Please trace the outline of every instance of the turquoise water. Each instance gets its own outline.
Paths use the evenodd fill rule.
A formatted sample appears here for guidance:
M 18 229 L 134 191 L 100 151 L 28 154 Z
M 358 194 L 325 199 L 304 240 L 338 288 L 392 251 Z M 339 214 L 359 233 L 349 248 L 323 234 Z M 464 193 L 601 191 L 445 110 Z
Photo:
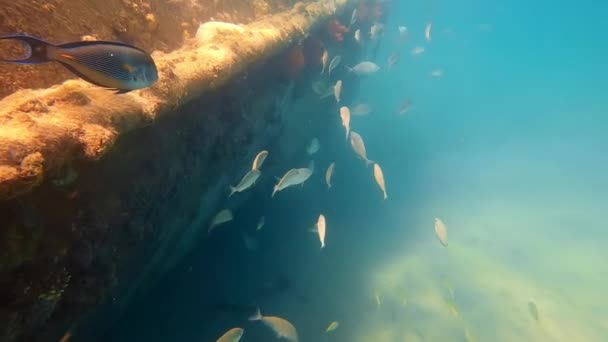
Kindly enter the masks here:
M 358 96 L 374 108 L 369 116 L 352 118 L 351 127 L 364 137 L 369 158 L 382 165 L 389 198 L 384 202 L 369 168 L 356 158 L 345 141 L 338 117 L 326 133 L 320 132 L 321 150 L 314 157 L 318 169 L 302 189 L 289 189 L 242 209 L 236 225 L 254 225 L 261 214 L 266 216 L 266 226 L 259 232 L 249 231 L 259 244 L 258 251 L 246 251 L 238 234 L 219 236 L 196 251 L 156 290 L 136 304 L 107 336 L 114 341 L 214 341 L 227 329 L 237 325 L 246 329 L 242 341 L 275 341 L 271 331 L 259 323 L 246 321 L 252 307 L 260 306 L 263 314 L 282 316 L 296 325 L 301 341 L 603 341 L 608 334 L 608 248 L 608 225 L 604 217 L 608 202 L 608 100 L 606 26 L 603 22 L 608 5 L 589 1 L 514 1 L 396 1 L 386 24 L 387 31 L 375 62 L 383 67 L 377 74 L 362 80 Z M 308 231 L 322 212 L 327 218 L 326 248 L 320 251 L 318 239 Z M 448 226 L 449 242 L 447 249 L 437 242 L 433 228 L 434 217 L 440 217 Z M 322 177 L 329 162 L 336 161 L 332 190 L 327 190 Z M 411 35 L 404 46 L 395 44 L 398 24 L 407 26 Z M 385 69 L 387 57 L 399 49 L 402 58 L 390 72 Z M 403 116 L 394 115 L 399 105 L 409 97 L 413 107 Z M 433 21 L 432 42 L 424 41 L 424 24 Z M 325 328 L 334 320 L 341 322 L 338 329 L 325 335 Z M 539 321 L 530 314 L 529 301 L 538 307 Z M 412 57 L 411 48 L 424 45 L 426 52 Z M 288 286 L 273 286 L 277 278 L 290 280 Z M 440 79 L 429 76 L 435 68 L 444 71 Z M 337 117 L 337 105 L 327 113 Z M 303 154 L 301 167 L 310 159 Z M 268 187 L 272 179 L 260 185 Z

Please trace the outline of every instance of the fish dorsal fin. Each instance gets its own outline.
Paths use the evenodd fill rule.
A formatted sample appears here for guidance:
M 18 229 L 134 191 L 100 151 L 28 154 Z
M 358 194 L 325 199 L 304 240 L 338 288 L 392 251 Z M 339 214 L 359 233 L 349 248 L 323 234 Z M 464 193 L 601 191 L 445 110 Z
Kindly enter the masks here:
M 58 47 L 66 49 L 81 47 L 85 46 L 102 45 L 121 46 L 135 49 L 143 53 L 147 54 L 147 52 L 139 48 L 132 45 L 120 42 L 112 41 L 104 41 L 96 40 L 94 41 L 82 41 L 66 43 L 56 46 Z

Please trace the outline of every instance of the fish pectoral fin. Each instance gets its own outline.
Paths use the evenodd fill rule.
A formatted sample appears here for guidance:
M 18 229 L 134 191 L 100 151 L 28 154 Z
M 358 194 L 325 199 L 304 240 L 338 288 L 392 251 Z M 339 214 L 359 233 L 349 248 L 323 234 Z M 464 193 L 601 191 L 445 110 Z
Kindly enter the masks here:
M 131 89 L 110 89 L 112 90 L 116 90 L 115 94 L 125 94 L 133 90 Z
M 134 67 L 126 63 L 122 65 L 123 69 L 124 69 L 128 72 L 131 73 L 134 71 Z
M 76 61 L 76 58 L 73 56 L 69 54 L 65 53 L 63 53 L 59 54 L 60 57 L 68 60 L 75 61 Z

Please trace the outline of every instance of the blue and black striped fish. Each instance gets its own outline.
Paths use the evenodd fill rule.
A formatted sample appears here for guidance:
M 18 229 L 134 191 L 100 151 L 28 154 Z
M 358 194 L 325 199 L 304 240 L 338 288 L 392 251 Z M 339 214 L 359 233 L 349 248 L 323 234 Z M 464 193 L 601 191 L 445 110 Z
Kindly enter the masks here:
M 35 37 L 22 34 L 14 34 L 0 37 L 0 40 L 15 40 L 25 43 L 28 48 L 27 55 L 21 59 L 12 60 L 0 59 L 0 61 L 19 64 L 37 64 L 55 61 L 60 63 L 76 75 L 93 84 L 114 90 L 118 93 L 124 93 L 137 89 L 148 87 L 155 83 L 158 78 L 157 68 L 151 56 L 143 50 L 127 44 L 108 41 L 85 41 L 73 42 L 60 45 L 53 45 Z

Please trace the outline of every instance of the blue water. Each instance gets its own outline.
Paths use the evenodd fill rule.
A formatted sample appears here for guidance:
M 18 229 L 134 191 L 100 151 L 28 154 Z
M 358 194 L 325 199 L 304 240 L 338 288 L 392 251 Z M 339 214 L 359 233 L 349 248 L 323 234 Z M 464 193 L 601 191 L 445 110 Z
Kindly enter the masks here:
M 275 341 L 271 331 L 259 323 L 246 321 L 248 306 L 260 306 L 263 313 L 288 318 L 296 327 L 302 341 L 604 341 L 608 333 L 608 263 L 606 210 L 608 202 L 608 109 L 607 30 L 605 21 L 608 5 L 595 1 L 395 1 L 386 25 L 387 30 L 375 62 L 383 67 L 377 74 L 362 80 L 356 98 L 345 95 L 350 104 L 366 101 L 375 109 L 366 117 L 353 117 L 350 126 L 364 138 L 369 158 L 382 165 L 389 198 L 384 202 L 370 171 L 345 142 L 336 104 L 329 105 L 328 114 L 337 116 L 326 132 L 310 132 L 321 140 L 321 150 L 314 157 L 317 170 L 303 188 L 288 189 L 268 200 L 273 178 L 258 184 L 260 201 L 240 209 L 237 227 L 254 226 L 260 215 L 266 215 L 266 226 L 259 232 L 247 230 L 259 243 L 258 251 L 246 251 L 238 233 L 229 232 L 205 242 L 155 290 L 137 303 L 108 335 L 115 341 L 214 341 L 227 329 L 237 325 L 246 329 L 242 341 Z M 316 236 L 308 231 L 322 212 L 327 218 L 327 247 L 321 251 Z M 287 290 L 260 297 L 259 288 L 283 275 L 290 282 Z M 449 247 L 440 246 L 433 230 L 434 217 L 440 217 L 448 226 Z M 332 190 L 327 190 L 322 177 L 329 162 L 336 161 Z M 406 45 L 396 45 L 397 25 L 407 25 L 410 35 Z M 212 308 L 219 302 L 241 305 L 241 309 L 219 313 Z M 385 66 L 389 54 L 401 51 L 399 63 L 389 72 Z M 395 115 L 398 105 L 409 97 L 413 107 L 403 116 Z M 424 41 L 424 24 L 433 22 L 432 42 Z M 538 306 L 540 321 L 536 322 L 528 310 L 528 301 Z M 336 319 L 341 327 L 325 335 L 326 326 Z M 424 45 L 426 52 L 412 57 L 411 48 Z M 429 76 L 435 68 L 444 71 L 440 79 Z M 311 158 L 303 153 L 300 168 Z

